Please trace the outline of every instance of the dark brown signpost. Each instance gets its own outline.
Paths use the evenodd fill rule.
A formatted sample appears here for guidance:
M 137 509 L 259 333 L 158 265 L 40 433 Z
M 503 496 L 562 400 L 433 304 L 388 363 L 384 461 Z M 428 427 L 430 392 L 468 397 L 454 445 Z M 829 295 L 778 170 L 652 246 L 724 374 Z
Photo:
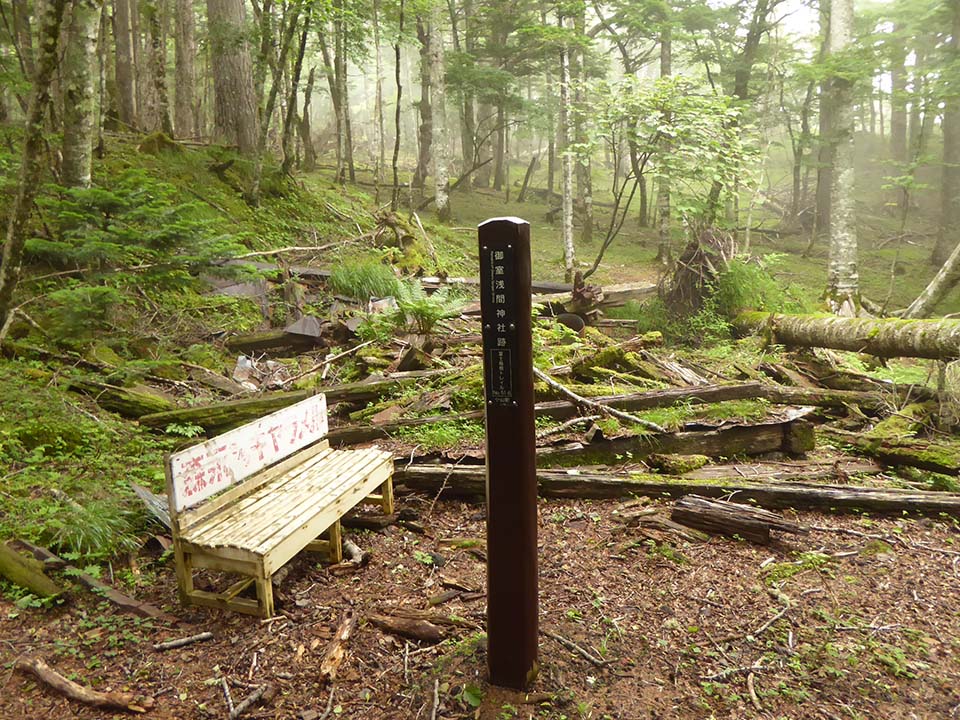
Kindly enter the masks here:
M 488 602 L 487 614 L 489 679 L 493 685 L 526 690 L 537 675 L 538 607 L 537 500 L 532 345 L 530 231 L 528 223 L 518 218 L 494 218 L 479 225 L 481 304 L 486 411 Z

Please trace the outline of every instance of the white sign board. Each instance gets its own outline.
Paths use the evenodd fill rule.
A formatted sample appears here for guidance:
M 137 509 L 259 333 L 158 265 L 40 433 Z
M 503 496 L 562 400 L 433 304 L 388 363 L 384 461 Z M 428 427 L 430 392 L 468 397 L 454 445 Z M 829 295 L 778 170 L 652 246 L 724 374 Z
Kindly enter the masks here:
M 327 434 L 328 428 L 325 396 L 320 394 L 278 411 L 197 445 L 171 455 L 170 464 L 173 509 L 178 512 L 193 506 L 315 442 Z

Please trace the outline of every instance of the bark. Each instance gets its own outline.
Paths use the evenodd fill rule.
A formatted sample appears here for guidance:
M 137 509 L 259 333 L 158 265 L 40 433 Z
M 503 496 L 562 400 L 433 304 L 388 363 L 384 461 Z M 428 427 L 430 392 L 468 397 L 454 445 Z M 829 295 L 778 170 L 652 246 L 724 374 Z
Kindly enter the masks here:
M 858 247 L 855 205 L 854 130 L 852 81 L 837 73 L 830 79 L 835 101 L 833 134 L 836 139 L 830 197 L 831 210 L 830 243 L 827 288 L 826 292 L 828 304 L 835 313 L 846 315 L 858 315 L 860 306 L 858 263 Z M 829 54 L 833 56 L 842 55 L 851 46 L 853 19 L 853 0 L 833 0 L 831 12 Z
M 722 500 L 712 500 L 696 495 L 688 495 L 679 499 L 672 510 L 670 518 L 674 522 L 715 535 L 738 536 L 759 544 L 769 544 L 771 529 L 794 533 L 803 532 L 802 528 L 795 523 L 787 521 L 780 515 L 763 509 Z
M 833 127 L 833 91 L 829 78 L 825 78 L 820 84 L 819 111 L 818 125 L 819 129 L 817 172 L 815 232 L 812 236 L 810 250 L 817 236 L 829 236 L 831 221 L 830 190 L 832 182 L 832 171 L 834 159 L 834 145 L 832 137 Z M 821 56 L 825 58 L 829 50 L 830 14 L 830 0 L 820 0 L 820 20 L 822 40 Z
M 940 216 L 936 244 L 930 261 L 937 266 L 946 261 L 952 247 L 960 238 L 957 231 L 960 226 L 960 87 L 960 83 L 952 83 L 948 88 L 949 92 L 944 99 L 944 107 L 942 121 L 943 141 L 940 204 Z M 951 0 L 952 16 L 952 25 L 951 38 L 945 52 L 947 56 L 945 60 L 955 68 L 960 64 L 960 1 Z
M 64 54 L 63 71 L 63 108 L 62 183 L 68 187 L 89 187 L 91 183 L 93 147 L 96 130 L 96 49 L 103 6 L 102 0 L 79 0 L 74 2 Z
M 152 97 L 155 104 L 154 111 L 156 127 L 168 136 L 172 136 L 174 132 L 169 109 L 169 100 L 166 79 L 166 44 L 161 22 L 162 18 L 162 11 L 160 3 L 155 0 L 146 0 L 143 5 L 144 14 L 148 24 L 150 45 L 149 62 L 149 67 L 152 86 Z
M 13 0 L 12 5 L 14 36 L 24 78 L 32 78 L 35 72 L 33 37 L 31 25 L 31 13 L 27 0 Z
M 565 278 L 566 282 L 573 282 L 576 264 L 573 230 L 573 193 L 572 158 L 569 151 L 570 137 L 570 88 L 569 51 L 565 46 L 560 53 L 560 90 L 559 151 L 562 155 L 562 238 L 564 258 Z M 562 17 L 559 24 L 564 27 Z
M 175 406 L 173 402 L 156 394 L 132 388 L 122 387 L 90 380 L 74 380 L 69 384 L 69 389 L 89 395 L 102 407 L 125 417 L 136 419 L 147 414 L 173 410 Z
M 593 241 L 594 219 L 592 184 L 592 172 L 591 159 L 588 155 L 578 159 L 576 166 L 577 180 L 577 195 L 579 203 L 583 210 L 581 233 L 581 239 L 586 245 Z M 575 104 L 579 108 L 583 101 L 583 89 L 586 85 L 587 76 L 586 67 L 586 53 L 581 47 L 576 54 L 576 70 L 575 75 L 578 80 L 575 91 Z M 577 112 L 575 116 L 575 134 L 576 142 L 584 146 L 588 143 L 587 129 L 583 113 Z M 586 8 L 584 4 L 583 12 L 579 13 L 576 19 L 576 31 L 578 36 L 585 37 L 585 16 Z
M 39 16 L 37 67 L 32 86 L 24 132 L 19 178 L 15 196 L 8 211 L 6 233 L 0 263 L 0 328 L 5 326 L 10 313 L 15 289 L 19 279 L 30 214 L 43 175 L 45 144 L 43 134 L 43 124 L 50 101 L 50 88 L 59 58 L 58 54 L 61 24 L 67 0 L 50 0 L 42 5 Z
M 375 57 L 375 124 L 376 148 L 376 165 L 374 175 L 376 203 L 380 198 L 380 188 L 384 181 L 385 175 L 386 151 L 386 142 L 383 100 L 383 63 L 380 36 L 380 0 L 374 0 L 373 7 L 373 22 Z
M 877 438 L 854 432 L 850 432 L 824 426 L 820 431 L 833 441 L 847 444 L 857 448 L 861 452 L 886 464 L 894 466 L 904 465 L 934 472 L 955 476 L 960 475 L 960 447 L 955 443 L 938 443 L 915 439 Z
M 417 35 L 420 42 L 420 73 L 421 93 L 418 108 L 420 120 L 418 132 L 418 145 L 419 149 L 417 163 L 411 183 L 413 187 L 420 188 L 424 187 L 430 164 L 431 154 L 433 114 L 432 109 L 430 60 L 431 56 L 431 35 L 428 25 L 422 17 L 418 16 L 416 21 L 417 25 Z
M 317 160 L 316 152 L 312 137 L 310 109 L 315 79 L 315 67 L 312 67 L 309 72 L 306 86 L 304 92 L 304 101 L 302 115 L 298 126 L 303 152 L 303 168 L 305 172 L 312 172 L 316 170 Z
M 258 148 L 258 126 L 257 101 L 254 92 L 252 65 L 247 37 L 246 14 L 243 0 L 207 0 L 207 9 L 212 70 L 214 82 L 214 135 L 219 140 L 237 146 L 241 155 L 253 158 Z
M 960 356 L 960 320 L 915 320 L 852 318 L 806 315 L 786 315 L 758 312 L 744 312 L 734 320 L 735 328 L 744 333 L 767 334 L 773 342 L 792 346 L 821 347 L 865 353 L 881 357 L 915 357 L 939 359 L 951 359 Z
M 565 471 L 537 470 L 539 496 L 550 498 L 577 498 L 602 499 L 647 496 L 660 499 L 664 497 L 680 497 L 693 493 L 703 496 L 719 498 L 735 497 L 738 501 L 755 503 L 759 507 L 781 509 L 816 509 L 830 511 L 870 511 L 882 513 L 900 513 L 905 510 L 935 515 L 945 513 L 953 517 L 960 516 L 960 495 L 954 493 L 889 489 L 862 488 L 850 485 L 812 485 L 790 482 L 774 482 L 752 483 L 742 479 L 719 483 L 715 480 L 698 481 L 676 476 L 626 475 L 591 473 L 571 474 Z M 447 497 L 484 498 L 487 478 L 484 468 L 446 465 L 408 465 L 404 461 L 394 472 L 394 482 L 412 490 L 434 495 L 441 491 Z
M 334 62 L 334 72 L 339 103 L 337 108 L 338 122 L 342 132 L 338 137 L 341 167 L 338 168 L 338 182 L 345 182 L 348 178 L 351 182 L 355 181 L 355 170 L 352 152 L 353 148 L 347 70 L 348 63 L 347 54 L 347 20 L 344 11 L 343 0 L 339 0 L 335 7 L 337 13 L 334 24 L 335 43 Z
M 351 636 L 358 626 L 358 618 L 353 610 L 345 610 L 340 623 L 333 637 L 328 644 L 321 661 L 319 674 L 321 683 L 331 683 L 335 680 L 339 667 L 346 655 L 346 646 Z
M 435 202 L 438 218 L 442 222 L 449 220 L 451 215 L 449 188 L 448 130 L 447 126 L 446 107 L 445 60 L 441 22 L 441 10 L 439 4 L 435 3 L 431 12 L 430 33 L 430 78 L 432 94 L 432 136 Z
M 119 121 L 129 129 L 137 128 L 136 97 L 134 80 L 133 49 L 133 43 L 131 33 L 130 4 L 131 0 L 113 0 L 113 30 L 115 42 L 115 74 L 117 98 L 117 109 Z
M 177 0 L 176 7 L 175 98 L 175 127 L 178 138 L 193 138 L 197 132 L 197 118 L 195 112 L 195 90 L 196 76 L 195 69 L 196 57 L 195 20 L 192 0 Z

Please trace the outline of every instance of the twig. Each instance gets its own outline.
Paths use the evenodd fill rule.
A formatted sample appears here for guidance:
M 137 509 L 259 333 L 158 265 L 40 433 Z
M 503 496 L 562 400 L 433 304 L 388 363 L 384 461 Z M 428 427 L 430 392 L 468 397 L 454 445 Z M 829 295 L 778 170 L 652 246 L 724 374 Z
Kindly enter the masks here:
M 536 376 L 545 382 L 551 387 L 573 400 L 576 404 L 594 409 L 622 420 L 648 428 L 657 432 L 664 433 L 668 432 L 665 428 L 655 423 L 580 396 L 550 377 L 534 366 L 533 371 Z
M 229 715 L 230 720 L 234 720 L 239 717 L 248 710 L 255 704 L 261 700 L 268 692 L 273 690 L 273 684 L 268 682 L 261 685 L 247 696 Z
M 710 675 L 700 676 L 700 681 L 724 681 L 734 675 L 745 673 L 754 673 L 763 671 L 765 669 L 758 663 L 754 663 L 753 665 L 747 666 L 728 667 Z
M 343 244 L 338 242 L 336 243 L 329 243 L 318 246 L 290 246 L 277 249 L 262 251 L 255 251 L 230 257 L 230 260 L 241 260 L 254 257 L 263 257 L 277 255 L 290 252 L 317 252 L 331 248 Z
M 572 651 L 575 652 L 583 657 L 596 667 L 604 667 L 610 664 L 610 661 L 605 660 L 598 658 L 588 651 L 575 643 L 560 635 L 551 631 L 540 629 L 542 634 L 555 640 L 563 646 Z
M 330 694 L 326 708 L 324 712 L 317 720 L 326 720 L 332 712 L 334 699 L 334 690 L 331 686 Z
M 763 708 L 756 693 L 754 684 L 755 676 L 755 672 L 750 672 L 747 676 L 747 689 L 754 706 L 759 712 L 763 712 Z
M 230 692 L 229 686 L 225 677 L 221 677 L 221 685 L 225 699 L 228 711 L 228 715 L 232 716 L 234 712 L 234 705 L 231 693 Z
M 145 713 L 153 704 L 153 698 L 145 698 L 138 700 L 134 694 L 121 692 L 100 692 L 80 685 L 68 679 L 53 669 L 39 658 L 19 658 L 14 665 L 15 669 L 32 674 L 53 689 L 72 700 L 98 707 L 121 710 L 138 713 Z
M 572 418 L 553 428 L 549 428 L 536 434 L 537 440 L 556 434 L 563 432 L 568 429 L 582 423 L 591 422 L 602 417 L 599 415 L 592 415 Z
M 154 651 L 164 651 L 181 647 L 195 643 L 213 639 L 214 636 L 212 632 L 204 632 L 199 634 L 187 637 L 160 643 L 153 645 Z
M 431 714 L 431 720 L 436 720 L 439 706 L 439 678 L 435 678 L 435 681 L 433 691 L 433 704 Z
M 280 385 L 283 386 L 296 381 L 320 369 L 330 365 L 334 361 L 346 356 L 375 342 L 377 340 L 369 340 L 340 353 L 332 356 L 328 356 L 323 362 L 317 364 L 305 371 L 291 377 L 281 382 Z

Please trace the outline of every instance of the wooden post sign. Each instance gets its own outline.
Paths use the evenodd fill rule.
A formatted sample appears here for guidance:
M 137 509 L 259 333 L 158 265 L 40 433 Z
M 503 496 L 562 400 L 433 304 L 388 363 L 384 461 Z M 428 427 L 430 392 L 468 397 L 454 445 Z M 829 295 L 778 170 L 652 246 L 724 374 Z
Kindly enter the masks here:
M 530 224 L 518 218 L 494 218 L 479 225 L 481 305 L 486 422 L 488 594 L 487 619 L 489 680 L 494 685 L 525 690 L 537 675 L 538 609 L 537 503 L 532 346 Z

